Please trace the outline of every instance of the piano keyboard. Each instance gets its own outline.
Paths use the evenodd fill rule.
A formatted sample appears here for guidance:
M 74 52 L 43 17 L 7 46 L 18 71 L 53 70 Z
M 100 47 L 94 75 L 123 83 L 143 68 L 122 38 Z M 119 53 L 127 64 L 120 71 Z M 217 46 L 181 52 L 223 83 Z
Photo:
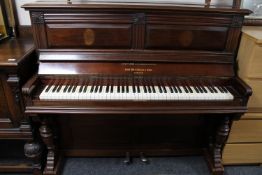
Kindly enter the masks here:
M 232 100 L 235 98 L 234 97 L 226 86 L 206 86 L 176 85 L 125 85 L 85 85 L 60 84 L 56 85 L 52 84 L 50 85 L 46 85 L 42 91 L 39 96 L 40 100 L 120 100 L 149 101 L 166 100 L 170 101 L 175 100 Z

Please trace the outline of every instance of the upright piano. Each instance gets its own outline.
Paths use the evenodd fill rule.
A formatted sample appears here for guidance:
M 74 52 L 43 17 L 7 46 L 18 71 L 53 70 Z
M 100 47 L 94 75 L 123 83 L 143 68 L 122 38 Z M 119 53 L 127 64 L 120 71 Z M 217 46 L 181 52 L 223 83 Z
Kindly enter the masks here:
M 252 92 L 249 86 L 242 81 L 236 74 L 236 57 L 243 19 L 251 11 L 239 8 L 239 1 L 235 0 L 233 7 L 208 4 L 200 5 L 178 5 L 169 1 L 131 1 L 127 2 L 115 1 L 64 1 L 41 1 L 22 6 L 30 12 L 34 39 L 39 55 L 39 61 L 38 72 L 22 88 L 26 107 L 25 113 L 32 118 L 35 127 L 41 138 L 35 138 L 36 142 L 44 142 L 43 148 L 46 152 L 44 168 L 44 174 L 58 174 L 64 156 L 128 156 L 140 156 L 145 160 L 145 156 L 185 155 L 204 154 L 211 171 L 216 175 L 224 173 L 221 154 L 233 120 L 239 119 L 247 110 L 247 101 Z

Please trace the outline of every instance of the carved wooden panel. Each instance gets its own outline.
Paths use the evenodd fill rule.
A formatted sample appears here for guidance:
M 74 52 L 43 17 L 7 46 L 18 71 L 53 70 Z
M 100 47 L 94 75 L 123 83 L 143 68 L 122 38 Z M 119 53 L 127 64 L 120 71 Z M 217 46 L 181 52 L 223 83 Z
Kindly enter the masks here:
M 55 48 L 104 48 L 108 49 L 117 48 L 131 48 L 132 42 L 132 26 L 129 24 L 94 24 L 90 23 L 88 24 L 48 24 L 47 27 L 48 47 Z
M 222 27 L 200 26 L 185 26 L 163 25 L 154 25 L 148 25 L 146 31 L 146 49 L 176 49 L 199 50 L 224 51 L 227 38 L 227 34 L 228 28 L 226 27 Z

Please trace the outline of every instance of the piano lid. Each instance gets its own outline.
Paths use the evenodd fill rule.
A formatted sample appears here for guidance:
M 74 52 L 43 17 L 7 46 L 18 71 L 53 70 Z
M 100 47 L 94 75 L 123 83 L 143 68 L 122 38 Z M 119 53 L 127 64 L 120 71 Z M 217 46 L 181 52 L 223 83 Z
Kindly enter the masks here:
M 68 2 L 74 4 L 80 4 L 99 3 L 115 3 L 120 4 L 129 3 L 144 4 L 142 3 L 151 4 L 171 4 L 190 5 L 204 5 L 206 4 L 205 0 L 59 0 L 55 1 L 51 0 L 40 0 L 36 2 L 39 3 L 44 3 L 42 4 L 54 3 L 54 2 L 58 4 L 68 4 Z M 209 3 L 212 5 L 231 6 L 232 6 L 233 2 L 233 0 L 214 0 Z
M 40 0 L 35 2 L 26 4 L 21 7 L 28 9 L 58 8 L 81 9 L 97 9 L 101 8 L 106 9 L 151 9 L 175 10 L 188 10 L 188 8 L 194 11 L 215 11 L 227 13 L 237 12 L 247 14 L 251 13 L 251 11 L 246 9 L 241 9 L 233 8 L 233 0 L 211 0 L 209 5 L 207 5 L 206 0 L 186 0 L 188 1 L 182 0 L 70 0 L 70 3 L 66 0 Z

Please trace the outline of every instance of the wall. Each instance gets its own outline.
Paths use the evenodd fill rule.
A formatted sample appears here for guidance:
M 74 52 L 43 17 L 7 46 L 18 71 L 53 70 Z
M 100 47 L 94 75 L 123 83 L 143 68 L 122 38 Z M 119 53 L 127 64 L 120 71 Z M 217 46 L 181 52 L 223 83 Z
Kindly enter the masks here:
M 15 0 L 16 4 L 17 11 L 18 15 L 19 23 L 21 25 L 31 25 L 29 14 L 29 12 L 24 10 L 25 9 L 21 8 L 22 5 L 26 3 L 33 2 L 35 2 L 35 0 Z

